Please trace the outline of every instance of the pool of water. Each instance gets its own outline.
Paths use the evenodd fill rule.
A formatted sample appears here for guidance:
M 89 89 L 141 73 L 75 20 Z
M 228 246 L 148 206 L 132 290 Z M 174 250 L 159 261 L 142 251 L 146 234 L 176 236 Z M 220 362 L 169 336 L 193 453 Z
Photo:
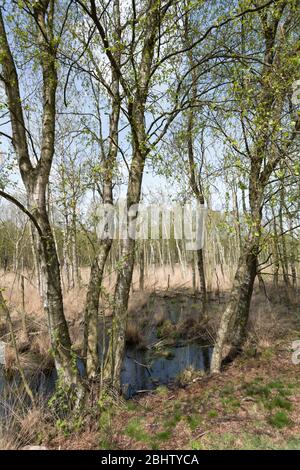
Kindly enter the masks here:
M 151 351 L 139 351 L 135 349 L 128 349 L 125 356 L 121 376 L 124 396 L 129 398 L 139 392 L 152 390 L 159 385 L 169 385 L 175 382 L 179 375 L 186 369 L 190 369 L 207 371 L 209 369 L 211 354 L 211 348 L 205 347 L 197 343 L 190 343 L 183 346 L 168 348 L 168 357 L 155 356 Z
M 159 385 L 169 385 L 175 382 L 179 375 L 186 369 L 201 370 L 205 371 L 209 369 L 212 348 L 197 342 L 187 342 L 180 345 L 167 346 L 163 351 L 157 352 L 154 345 L 159 341 L 157 334 L 157 327 L 150 323 L 145 334 L 145 341 L 148 346 L 146 350 L 141 350 L 136 347 L 127 347 L 125 354 L 121 376 L 122 387 L 125 398 L 129 398 L 140 392 L 153 390 Z M 4 373 L 4 369 L 0 365 L 0 415 L 3 414 L 3 409 L 8 409 L 17 397 L 21 382 L 18 373 L 8 376 Z M 55 369 L 46 374 L 40 372 L 31 377 L 29 371 L 25 371 L 34 393 L 43 396 L 50 396 L 54 389 L 57 375 Z M 176 324 L 196 314 L 193 310 L 192 300 L 175 303 L 173 298 L 170 302 L 164 300 L 165 310 L 165 318 Z M 101 350 L 108 348 L 107 334 L 99 342 L 100 357 L 102 355 Z M 83 362 L 79 360 L 78 365 L 81 374 L 84 375 L 84 367 Z M 106 330 L 110 327 L 109 318 L 106 322 Z M 99 326 L 102 333 L 105 329 L 103 324 Z

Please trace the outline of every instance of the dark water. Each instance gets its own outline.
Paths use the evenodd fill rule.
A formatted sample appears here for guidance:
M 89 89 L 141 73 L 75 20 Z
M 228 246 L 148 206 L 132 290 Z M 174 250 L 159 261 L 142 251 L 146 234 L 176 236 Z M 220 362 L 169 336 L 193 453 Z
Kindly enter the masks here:
M 186 344 L 176 345 L 172 347 L 166 347 L 165 353 L 160 356 L 154 350 L 150 348 L 146 351 L 137 349 L 133 347 L 127 349 L 125 354 L 121 376 L 121 380 L 124 396 L 128 398 L 142 391 L 152 390 L 161 385 L 169 385 L 175 382 L 178 377 L 184 370 L 189 369 L 204 371 L 209 371 L 212 348 L 197 342 L 186 342 Z M 199 315 L 199 311 L 200 305 L 195 304 L 195 300 L 189 296 L 185 296 L 179 299 L 169 298 L 160 300 L 159 305 L 164 309 L 164 319 L 176 324 L 195 318 L 195 315 Z M 147 345 L 153 345 L 161 340 L 157 336 L 157 326 L 151 323 L 145 329 L 144 336 Z M 154 303 L 152 309 L 154 312 L 156 307 Z M 111 327 L 108 321 L 106 328 Z M 99 344 L 99 351 L 101 348 L 101 344 Z M 107 341 L 103 340 L 107 345 Z
M 168 348 L 168 357 L 155 357 L 151 351 L 144 352 L 133 349 L 127 350 L 123 365 L 121 379 L 123 386 L 123 394 L 129 398 L 136 393 L 153 389 L 159 385 L 168 385 L 173 383 L 183 371 L 187 369 L 201 370 L 208 371 L 211 357 L 211 348 L 204 347 L 197 343 L 191 343 L 184 346 L 178 347 Z
M 201 370 L 205 371 L 209 369 L 212 349 L 197 342 L 192 342 L 181 345 L 167 347 L 163 353 L 156 353 L 153 348 L 142 350 L 132 347 L 127 347 L 124 359 L 121 379 L 123 391 L 125 398 L 129 398 L 142 391 L 150 391 L 160 385 L 169 385 L 175 382 L 179 375 L 186 369 Z M 3 415 L 3 409 L 9 408 L 18 397 L 21 381 L 17 373 L 8 379 L 0 365 L 0 415 Z M 26 372 L 33 391 L 37 395 L 49 397 L 54 390 L 57 376 L 56 371 L 53 370 L 46 374 L 39 372 L 33 376 Z M 188 302 L 165 302 L 165 318 L 169 320 L 174 324 L 192 317 L 194 314 L 190 299 Z M 147 345 L 157 343 L 157 326 L 149 324 L 145 338 Z M 85 374 L 83 362 L 79 360 L 78 365 L 81 375 Z M 107 338 L 103 338 L 102 343 L 107 345 Z M 106 328 L 110 328 L 109 321 L 106 321 Z M 105 329 L 100 326 L 101 331 Z M 98 349 L 102 349 L 101 344 Z
M 121 377 L 122 387 L 124 396 L 127 400 L 139 392 L 152 390 L 161 385 L 170 385 L 175 382 L 181 372 L 187 369 L 200 370 L 208 370 L 211 356 L 211 348 L 204 347 L 197 343 L 190 343 L 184 346 L 168 348 L 168 357 L 157 356 L 151 351 L 141 351 L 134 348 L 128 348 L 125 355 Z M 0 417 L 9 412 L 13 409 L 16 402 L 24 402 L 24 406 L 29 406 L 29 400 L 24 391 L 20 393 L 21 387 L 21 379 L 17 373 L 9 377 L 5 374 L 4 369 L 0 366 Z M 46 374 L 41 372 L 34 375 L 27 373 L 27 377 L 35 396 L 48 397 L 54 392 L 57 375 L 55 369 Z M 82 362 L 80 368 L 82 373 L 84 372 Z

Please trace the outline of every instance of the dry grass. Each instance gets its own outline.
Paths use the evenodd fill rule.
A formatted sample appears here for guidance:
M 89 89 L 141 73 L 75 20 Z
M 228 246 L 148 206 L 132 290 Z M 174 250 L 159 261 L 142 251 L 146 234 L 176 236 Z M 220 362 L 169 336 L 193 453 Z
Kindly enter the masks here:
M 140 326 L 136 323 L 131 320 L 129 320 L 127 325 L 126 332 L 126 344 L 130 346 L 135 346 L 141 349 L 145 347 L 145 339 L 140 329 Z
M 16 450 L 37 442 L 42 436 L 44 428 L 46 425 L 46 416 L 48 412 L 45 401 L 42 397 L 36 397 L 36 407 L 32 408 L 28 402 L 28 398 L 25 392 L 15 387 L 9 392 L 10 397 L 9 401 L 1 399 L 0 404 L 1 417 L 0 430 L 0 450 Z
M 157 327 L 161 326 L 167 318 L 166 312 L 165 309 L 163 309 L 162 305 L 157 305 L 153 316 L 153 324 Z
M 156 292 L 166 291 L 169 283 L 169 287 L 170 291 L 177 291 L 181 289 L 187 290 L 192 289 L 192 269 L 187 265 L 183 271 L 179 265 L 174 265 L 173 269 L 168 265 L 163 267 L 159 266 L 151 267 L 145 274 L 145 292 L 139 292 L 139 269 L 135 269 L 133 275 L 132 289 L 129 304 L 129 309 L 141 308 L 147 301 L 151 293 Z M 67 319 L 71 322 L 81 321 L 83 317 L 87 287 L 89 276 L 89 268 L 81 268 L 81 286 L 74 289 L 68 292 L 64 292 L 64 306 Z M 21 292 L 19 282 L 17 276 L 12 272 L 0 273 L 0 282 L 1 288 L 4 288 L 4 297 L 12 309 L 15 319 L 20 316 L 17 312 L 21 311 L 22 303 Z M 44 316 L 41 302 L 38 291 L 31 273 L 25 273 L 25 308 L 29 321 L 39 322 Z M 223 270 L 223 275 L 221 268 L 217 267 L 218 276 L 220 283 L 219 287 L 223 290 L 227 290 L 230 286 L 230 273 Z M 109 294 L 113 293 L 116 277 L 116 273 L 110 274 L 105 272 L 104 281 L 104 290 Z M 211 290 L 215 291 L 218 287 L 215 275 L 215 279 L 208 280 Z
M 263 348 L 274 343 L 277 339 L 285 336 L 288 331 L 292 332 L 300 329 L 300 312 L 299 307 L 291 309 L 289 305 L 270 302 L 259 289 L 256 289 L 252 298 L 248 331 L 248 342 L 251 342 L 259 348 Z
M 128 327 L 127 336 L 129 344 L 142 344 L 144 327 L 150 324 L 160 327 L 167 318 L 165 307 L 161 301 L 150 302 L 153 297 L 153 293 L 166 293 L 169 282 L 169 293 L 176 297 L 178 293 L 183 292 L 189 296 L 192 292 L 192 272 L 189 265 L 183 270 L 179 265 L 175 265 L 174 270 L 169 266 L 150 268 L 145 274 L 145 288 L 144 292 L 138 291 L 138 285 L 139 271 L 135 269 L 133 277 L 133 288 L 130 293 L 129 306 L 129 315 L 132 320 Z M 22 330 L 20 317 L 21 303 L 20 285 L 16 276 L 12 273 L 0 274 L 1 284 L 5 289 L 4 295 L 12 309 L 12 314 L 19 350 L 25 354 L 22 359 L 26 365 L 31 359 L 34 366 L 43 357 L 47 367 L 52 361 L 49 354 L 50 346 L 47 324 L 37 290 L 34 286 L 34 281 L 30 281 L 31 274 L 26 272 L 27 278 L 25 282 L 25 305 L 27 317 L 27 327 L 29 334 L 29 342 Z M 250 329 L 249 341 L 262 346 L 271 341 L 270 332 L 276 335 L 280 334 L 280 330 L 286 329 L 285 321 L 289 322 L 290 318 L 285 314 L 286 309 L 285 305 L 271 303 L 257 288 L 252 301 L 251 310 Z M 76 350 L 81 351 L 83 339 L 83 324 L 86 290 L 89 274 L 89 269 L 81 269 L 82 285 L 64 294 L 64 304 L 66 316 L 69 324 L 71 338 Z M 210 298 L 214 301 L 210 303 L 208 323 L 209 336 L 213 341 L 217 330 L 220 316 L 225 307 L 226 297 L 219 298 L 217 290 L 211 292 Z M 212 278 L 207 281 L 214 289 L 219 288 L 225 293 L 230 286 L 231 272 L 222 269 L 218 266 Z M 104 288 L 107 294 L 112 294 L 116 277 L 116 273 L 105 275 Z M 106 303 L 105 315 L 111 315 L 111 304 L 109 299 Z M 1 339 L 5 341 L 9 340 L 3 325 L 1 331 Z M 9 353 L 8 363 L 11 367 L 14 363 L 13 354 Z M 274 297 L 272 290 L 267 284 L 267 288 L 270 298 Z M 27 354 L 29 349 L 31 354 Z
M 224 440 L 226 434 L 234 436 L 232 445 L 238 448 L 252 446 L 256 435 L 269 436 L 274 445 L 283 446 L 300 431 L 300 384 L 295 378 L 296 370 L 291 361 L 289 348 L 292 341 L 300 337 L 300 316 L 295 307 L 289 310 L 286 305 L 271 302 L 256 288 L 253 298 L 249 326 L 249 335 L 244 355 L 218 377 L 212 377 L 189 374 L 184 383 L 185 389 L 175 388 L 147 395 L 131 402 L 132 410 L 122 409 L 112 419 L 112 440 L 111 445 L 119 449 L 136 449 L 156 447 L 164 449 L 189 449 L 191 445 L 203 448 L 226 448 L 232 444 Z M 1 421 L 0 447 L 6 449 L 18 448 L 43 443 L 49 448 L 76 449 L 97 449 L 104 433 L 98 429 L 95 416 L 91 413 L 82 429 L 66 437 L 62 432 L 58 434 L 52 420 L 47 422 L 48 417 L 43 402 L 35 410 L 26 405 L 25 397 L 19 394 L 10 405 L 6 418 Z M 284 439 L 279 436 L 278 431 L 270 423 L 270 411 L 264 408 L 264 402 L 258 399 L 254 406 L 243 387 L 261 377 L 264 383 L 278 380 L 295 386 L 295 391 L 289 400 L 293 403 L 293 409 L 290 413 L 291 426 L 284 429 Z M 165 306 L 167 293 L 162 289 L 163 295 L 153 295 L 153 289 L 148 286 L 145 292 L 130 293 L 130 318 L 126 334 L 127 344 L 144 345 L 143 333 L 145 322 L 159 327 L 163 325 L 167 317 Z M 50 346 L 45 319 L 41 313 L 33 315 L 28 313 L 27 323 L 30 334 L 30 350 L 21 354 L 23 367 L 31 369 L 43 357 L 49 357 Z M 82 340 L 82 321 L 85 291 L 84 287 L 66 295 L 65 304 L 72 340 L 80 347 Z M 209 336 L 214 337 L 225 304 L 214 301 L 209 312 Z M 199 329 L 199 324 L 188 319 L 177 327 L 194 335 Z M 18 342 L 23 343 L 19 316 L 14 312 L 14 321 L 18 331 Z M 14 368 L 14 356 L 9 347 L 7 361 Z M 178 284 L 170 299 L 179 303 Z M 48 438 L 46 438 L 43 428 L 47 429 Z M 252 438 L 247 442 L 246 435 Z

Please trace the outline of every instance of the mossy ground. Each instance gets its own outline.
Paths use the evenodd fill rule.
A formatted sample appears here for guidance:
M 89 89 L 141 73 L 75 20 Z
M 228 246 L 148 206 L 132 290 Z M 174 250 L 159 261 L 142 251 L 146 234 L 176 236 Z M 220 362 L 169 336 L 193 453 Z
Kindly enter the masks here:
M 291 342 L 295 340 L 294 333 L 300 337 L 300 333 L 294 332 L 293 337 L 278 342 L 272 346 L 272 354 L 263 350 L 255 358 L 246 353 L 217 376 L 200 376 L 184 387 L 171 389 L 160 387 L 154 392 L 126 402 L 112 415 L 110 423 L 110 432 L 105 431 L 105 445 L 103 445 L 103 430 L 97 426 L 93 432 L 84 430 L 61 440 L 58 436 L 47 443 L 48 447 L 57 447 L 58 443 L 63 448 L 166 449 L 191 449 L 195 450 L 216 449 L 300 449 L 300 381 L 299 366 L 293 365 L 291 358 Z

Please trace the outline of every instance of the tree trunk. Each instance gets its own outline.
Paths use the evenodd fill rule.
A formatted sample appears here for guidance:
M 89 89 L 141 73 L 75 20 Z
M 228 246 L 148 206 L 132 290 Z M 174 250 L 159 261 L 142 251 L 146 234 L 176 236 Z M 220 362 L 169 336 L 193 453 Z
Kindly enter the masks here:
M 278 235 L 276 219 L 275 213 L 273 205 L 272 206 L 273 228 L 274 235 L 273 246 L 274 251 L 273 256 L 273 266 L 274 264 L 273 273 L 273 283 L 274 291 L 276 296 L 278 295 L 279 279 L 280 260 L 278 242 Z
M 1 10 L 0 11 L 0 51 L 3 58 L 2 71 L 5 78 L 5 88 L 11 121 L 14 147 L 18 157 L 19 169 L 27 194 L 28 213 L 35 224 L 37 231 L 38 258 L 41 269 L 41 284 L 43 292 L 44 310 L 48 318 L 49 332 L 55 365 L 58 373 L 67 389 L 76 384 L 77 398 L 81 398 L 83 390 L 81 385 L 75 357 L 71 349 L 71 342 L 64 312 L 61 286 L 60 267 L 54 237 L 52 232 L 47 209 L 47 190 L 54 155 L 55 137 L 57 77 L 56 49 L 53 26 L 54 22 L 54 2 L 40 2 L 33 5 L 33 18 L 36 24 L 36 37 L 39 44 L 40 52 L 39 56 L 42 74 L 43 96 L 42 130 L 40 158 L 34 167 L 29 156 L 27 135 L 19 86 L 18 74 L 10 48 L 8 43 Z
M 106 386 L 120 392 L 121 390 L 121 370 L 125 348 L 125 336 L 127 324 L 127 316 L 128 302 L 134 266 L 136 241 L 132 235 L 121 242 L 121 258 L 122 262 L 118 273 L 114 295 L 114 299 L 113 320 L 109 346 L 103 372 L 103 378 Z M 138 204 L 140 200 L 142 181 L 146 155 L 140 148 L 140 144 L 133 139 L 133 156 L 129 178 L 127 194 L 127 221 L 128 227 L 134 225 L 137 215 L 131 214 L 129 212 L 133 205 Z M 143 125 L 143 117 L 138 114 L 140 125 L 140 131 L 144 136 Z M 144 142 L 140 136 L 138 140 Z
M 144 291 L 145 264 L 145 259 L 144 244 L 145 243 L 141 242 L 140 252 L 139 261 L 139 287 L 140 291 Z
M 205 314 L 207 302 L 207 295 L 206 282 L 205 273 L 204 256 L 203 249 L 199 249 L 198 251 L 197 249 L 197 263 L 199 276 L 200 286 L 200 290 L 202 301 L 202 314 Z
M 120 391 L 121 387 L 120 377 L 125 348 L 127 321 L 127 314 L 128 302 L 133 271 L 135 254 L 135 240 L 127 239 L 122 242 L 122 266 L 118 274 L 114 296 L 114 307 L 112 327 L 109 346 L 105 362 L 103 378 L 106 386 L 115 390 Z
M 245 247 L 240 257 L 238 268 L 235 275 L 234 282 L 229 303 L 221 319 L 215 344 L 211 364 L 211 373 L 218 373 L 221 367 L 223 350 L 225 343 L 228 338 L 229 327 L 231 323 L 233 326 L 233 331 L 232 348 L 227 358 L 231 359 L 239 352 L 245 338 L 247 322 L 248 320 L 250 305 L 257 269 L 257 259 L 259 247 L 259 237 L 254 233 Z
M 36 206 L 32 206 L 32 210 L 35 214 L 41 228 L 42 234 L 39 245 L 39 260 L 41 267 L 41 276 L 42 280 L 44 309 L 48 319 L 49 330 L 51 343 L 55 364 L 58 374 L 63 376 L 67 384 L 73 384 L 78 382 L 77 377 L 77 370 L 76 359 L 71 348 L 71 342 L 68 328 L 64 313 L 59 262 L 56 249 L 53 235 L 46 211 L 43 208 L 37 212 Z
M 33 260 L 33 272 L 34 272 L 37 284 L 38 292 L 41 299 L 43 294 L 41 275 L 41 269 L 39 261 L 38 248 L 38 242 L 36 230 L 31 222 L 30 227 L 30 233 L 31 245 Z
M 86 359 L 86 370 L 88 378 L 94 378 L 97 374 L 99 366 L 98 339 L 98 335 L 99 323 L 98 319 L 99 307 L 99 301 L 103 280 L 103 274 L 107 259 L 111 248 L 112 242 L 111 240 L 102 240 L 100 244 L 98 256 L 94 260 L 92 264 L 86 300 L 85 322 L 84 356 Z

